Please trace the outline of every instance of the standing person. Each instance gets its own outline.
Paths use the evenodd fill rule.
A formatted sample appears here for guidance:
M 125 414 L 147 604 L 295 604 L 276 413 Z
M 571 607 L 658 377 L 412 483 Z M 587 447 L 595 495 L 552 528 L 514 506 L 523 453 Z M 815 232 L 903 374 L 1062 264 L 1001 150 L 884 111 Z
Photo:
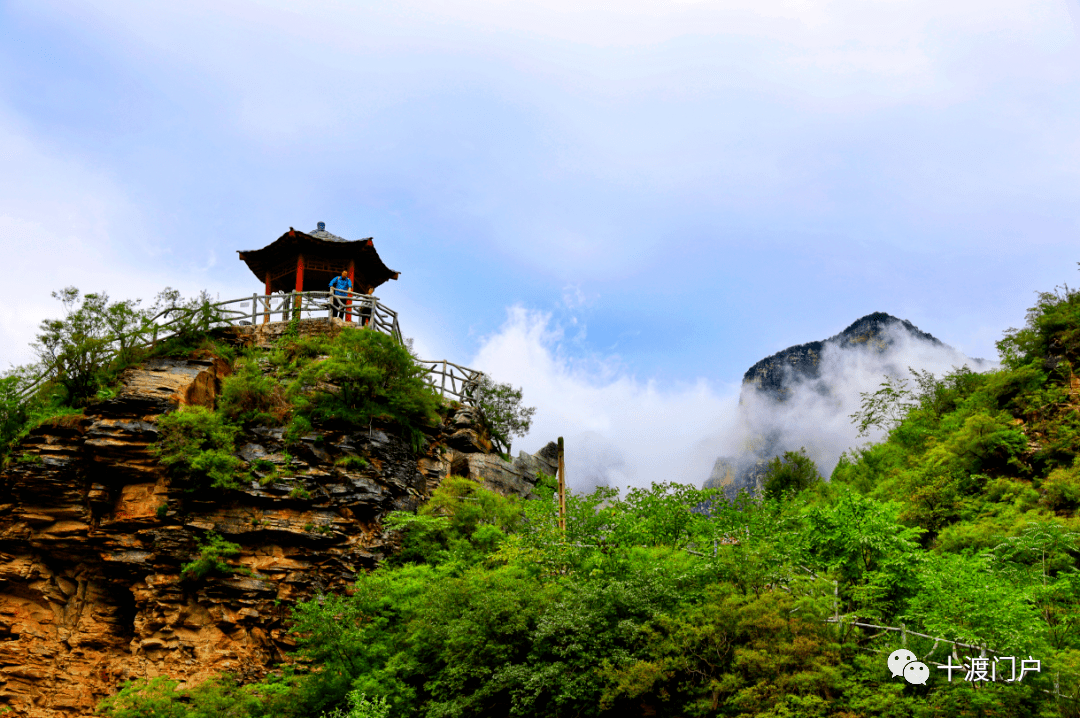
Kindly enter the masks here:
M 333 278 L 329 285 L 330 288 L 333 293 L 332 301 L 332 314 L 333 318 L 343 318 L 345 311 L 345 304 L 347 293 L 351 291 L 352 287 L 352 283 L 348 276 L 347 270 L 342 270 L 341 275 Z

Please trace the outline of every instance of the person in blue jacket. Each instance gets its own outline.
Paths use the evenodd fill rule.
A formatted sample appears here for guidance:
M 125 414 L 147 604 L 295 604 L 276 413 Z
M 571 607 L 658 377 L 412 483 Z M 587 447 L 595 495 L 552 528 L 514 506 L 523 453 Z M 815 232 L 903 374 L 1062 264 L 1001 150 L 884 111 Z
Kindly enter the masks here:
M 332 316 L 335 318 L 344 317 L 345 313 L 345 303 L 347 294 L 352 288 L 352 283 L 348 276 L 348 272 L 343 270 L 340 276 L 337 276 L 332 279 L 329 286 L 334 295 L 332 299 Z

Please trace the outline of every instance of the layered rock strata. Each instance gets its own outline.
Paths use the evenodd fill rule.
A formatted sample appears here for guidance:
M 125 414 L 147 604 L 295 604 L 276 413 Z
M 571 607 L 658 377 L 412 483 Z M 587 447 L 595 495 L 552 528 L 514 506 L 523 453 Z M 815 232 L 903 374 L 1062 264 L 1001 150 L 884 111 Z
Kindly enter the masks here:
M 418 457 L 406 442 L 386 429 L 311 433 L 286 452 L 281 429 L 257 428 L 237 439 L 237 453 L 257 476 L 279 478 L 200 501 L 171 482 L 151 451 L 159 415 L 182 404 L 212 405 L 229 366 L 218 358 L 209 357 L 184 360 L 159 359 L 128 372 L 119 395 L 84 412 L 35 429 L 0 476 L 0 700 L 16 717 L 63 718 L 92 715 L 96 704 L 127 680 L 162 675 L 195 683 L 226 670 L 246 679 L 259 678 L 295 645 L 288 633 L 287 612 L 292 602 L 326 591 L 344 591 L 360 572 L 375 567 L 392 547 L 393 537 L 381 529 L 380 520 L 388 511 L 414 509 L 450 473 L 472 476 L 502 493 L 530 496 L 539 472 L 555 473 L 554 444 L 534 456 L 523 453 L 511 463 L 494 454 L 477 416 L 467 408 L 454 411 L 443 426 L 431 431 L 428 453 Z M 234 565 L 250 573 L 182 581 L 181 566 L 198 555 L 199 541 L 211 530 L 242 547 Z

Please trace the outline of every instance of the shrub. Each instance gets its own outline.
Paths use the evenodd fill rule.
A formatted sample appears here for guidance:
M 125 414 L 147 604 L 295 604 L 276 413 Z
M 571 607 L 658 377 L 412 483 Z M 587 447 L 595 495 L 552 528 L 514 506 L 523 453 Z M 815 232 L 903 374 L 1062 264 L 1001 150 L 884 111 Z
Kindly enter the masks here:
M 1059 468 L 1052 471 L 1043 482 L 1044 500 L 1047 506 L 1054 511 L 1069 513 L 1075 512 L 1080 506 L 1080 466 L 1074 463 L 1073 467 L 1067 469 Z
M 310 365 L 301 372 L 295 388 L 297 412 L 309 420 L 339 422 L 354 426 L 368 426 L 375 420 L 393 422 L 403 427 L 416 445 L 420 439 L 419 427 L 434 425 L 438 420 L 437 408 L 440 404 L 440 398 L 424 379 L 426 372 L 416 364 L 406 349 L 389 336 L 370 330 L 349 328 L 342 331 L 329 347 L 329 359 Z M 309 395 L 301 395 L 300 387 L 318 387 Z M 290 426 L 290 435 L 297 435 Z
M 243 462 L 233 454 L 235 449 L 234 441 L 238 428 L 227 423 L 222 416 L 201 406 L 186 406 L 158 418 L 159 441 L 155 448 L 160 461 L 174 473 L 191 481 L 194 489 L 240 489 L 242 476 L 240 469 Z
M 484 373 L 473 393 L 473 400 L 482 412 L 489 426 L 492 438 L 499 446 L 502 454 L 507 457 L 513 436 L 525 436 L 530 429 L 532 417 L 535 413 L 536 407 L 522 407 L 522 391 L 507 383 L 497 383 Z
M 186 712 L 184 704 L 179 701 L 181 694 L 176 691 L 177 681 L 160 676 L 152 679 L 127 682 L 118 694 L 104 700 L 96 711 L 112 718 L 185 718 Z
M 235 572 L 242 573 L 251 573 L 247 569 L 235 568 L 229 565 L 225 559 L 239 555 L 240 551 L 239 545 L 227 541 L 217 534 L 210 532 L 205 541 L 199 541 L 200 551 L 197 559 L 182 566 L 181 571 L 182 577 L 187 580 L 200 580 L 209 575 L 215 573 L 223 575 L 229 575 Z
M 821 482 L 822 478 L 815 464 L 806 454 L 805 448 L 800 448 L 798 452 L 790 451 L 784 452 L 783 457 L 774 457 L 769 463 L 763 483 L 763 494 L 769 498 L 781 498 L 786 495 L 798 493 Z
M 218 404 L 219 411 L 231 420 L 242 423 L 257 423 L 275 425 L 281 424 L 290 410 L 279 385 L 269 377 L 265 376 L 254 362 L 241 360 L 236 366 L 233 374 L 225 378 Z
M 335 461 L 335 466 L 348 470 L 349 469 L 359 469 L 366 468 L 369 464 L 365 458 L 358 456 L 348 455 L 340 458 Z
M 355 690 L 346 695 L 349 705 L 348 713 L 339 708 L 328 713 L 324 713 L 322 718 L 387 718 L 390 709 L 385 697 L 374 699 L 368 699 L 364 693 Z

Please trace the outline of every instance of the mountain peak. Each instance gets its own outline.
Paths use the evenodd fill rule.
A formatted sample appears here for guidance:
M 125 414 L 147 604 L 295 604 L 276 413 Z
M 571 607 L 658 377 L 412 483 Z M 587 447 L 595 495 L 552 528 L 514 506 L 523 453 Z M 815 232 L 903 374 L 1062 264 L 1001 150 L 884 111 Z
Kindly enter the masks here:
M 826 339 L 789 347 L 757 362 L 744 375 L 743 384 L 752 384 L 760 391 L 772 394 L 777 400 L 784 400 L 785 386 L 793 380 L 817 379 L 820 374 L 819 363 L 827 345 L 834 345 L 838 348 L 854 348 L 861 345 L 878 352 L 886 351 L 895 341 L 889 330 L 899 328 L 912 337 L 942 347 L 946 347 L 940 340 L 914 326 L 910 321 L 900 319 L 884 312 L 874 312 L 858 319 L 841 332 Z

